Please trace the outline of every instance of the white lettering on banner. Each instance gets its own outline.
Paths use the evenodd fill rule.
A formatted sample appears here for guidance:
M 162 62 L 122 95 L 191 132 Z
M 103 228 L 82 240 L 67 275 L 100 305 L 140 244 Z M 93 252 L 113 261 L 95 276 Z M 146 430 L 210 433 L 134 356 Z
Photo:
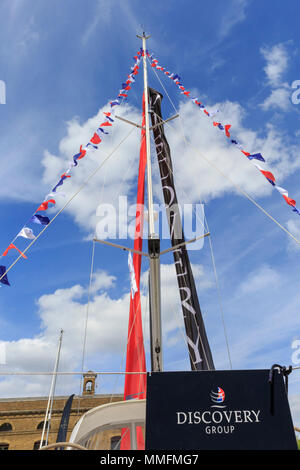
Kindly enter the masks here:
M 223 424 L 224 421 L 228 424 L 251 423 L 259 423 L 260 410 L 237 410 L 207 411 L 209 410 L 201 412 L 202 411 L 193 411 L 184 412 L 182 411 L 176 412 L 177 418 L 177 424 L 180 425 L 184 424 L 195 425 L 193 424 L 199 425 L 200 423 L 209 424 L 213 423 L 219 425 Z M 219 426 L 217 426 L 214 431 L 205 431 L 208 433 L 221 433 L 221 431 L 218 431 Z M 223 430 L 222 432 L 226 432 L 224 426 L 220 426 Z M 232 430 L 227 432 L 231 432 L 235 428 L 231 426 Z M 204 428 L 207 429 L 208 427 Z

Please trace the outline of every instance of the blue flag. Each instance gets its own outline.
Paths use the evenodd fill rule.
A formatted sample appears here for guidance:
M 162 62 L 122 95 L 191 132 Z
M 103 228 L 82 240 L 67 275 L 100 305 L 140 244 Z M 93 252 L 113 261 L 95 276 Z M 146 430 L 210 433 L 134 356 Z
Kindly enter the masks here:
M 35 215 L 34 215 L 30 218 L 30 222 L 39 224 L 44 225 L 48 225 L 50 221 L 50 219 L 48 217 L 37 214 Z
M 6 267 L 1 265 L 0 266 L 0 279 L 2 276 L 2 280 L 1 278 L 0 282 L 6 285 L 10 286 L 10 283 L 9 282 L 6 273 L 3 277 L 3 275 L 6 271 Z
M 258 154 L 252 154 L 248 156 L 248 158 L 249 160 L 254 159 L 255 159 L 265 162 L 264 158 L 262 157 L 261 153 L 256 153 Z

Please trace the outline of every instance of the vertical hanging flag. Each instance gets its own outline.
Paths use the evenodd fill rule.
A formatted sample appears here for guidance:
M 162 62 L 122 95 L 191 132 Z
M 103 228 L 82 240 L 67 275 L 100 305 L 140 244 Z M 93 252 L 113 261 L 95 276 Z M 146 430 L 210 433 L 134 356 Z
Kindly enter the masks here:
M 191 365 L 192 370 L 210 370 L 214 369 L 214 364 L 201 312 L 196 288 L 187 250 L 185 245 L 173 250 L 174 260 L 175 264 L 185 326 Z M 173 247 L 185 241 L 183 232 L 175 187 L 173 177 L 172 163 L 169 145 L 164 133 L 163 125 L 154 128 L 153 130 L 164 198 L 170 230 L 171 242 Z M 150 112 L 153 126 L 162 121 L 161 108 L 162 95 L 149 87 L 150 101 Z
M 132 265 L 134 270 L 136 285 L 138 290 L 130 300 L 130 308 L 128 330 L 127 354 L 126 359 L 126 372 L 146 372 L 146 366 L 141 315 L 140 283 L 141 263 L 141 255 L 134 252 L 133 255 Z M 143 237 L 143 211 L 145 187 L 146 149 L 146 141 L 145 130 L 142 128 L 141 135 L 140 160 L 139 167 L 137 198 L 136 221 L 135 229 L 134 248 L 137 251 L 142 251 Z M 124 396 L 124 400 L 137 399 L 142 399 L 146 398 L 146 374 L 125 374 Z M 130 443 L 130 436 L 127 428 L 122 429 L 121 450 L 127 450 L 131 448 Z M 137 427 L 137 444 L 138 450 L 144 450 L 144 439 L 141 427 Z M 142 126 L 145 126 L 145 114 L 144 97 L 143 99 L 143 113 Z
M 67 434 L 72 404 L 74 396 L 74 394 L 72 394 L 68 399 L 63 410 L 58 432 L 56 442 L 66 442 L 67 440 Z M 64 447 L 61 447 L 60 450 L 64 450 Z
M 132 257 L 130 251 L 128 254 L 128 265 L 130 274 L 131 290 L 131 298 L 133 299 L 135 295 L 138 291 L 138 288 L 136 282 L 135 271 L 134 269 Z

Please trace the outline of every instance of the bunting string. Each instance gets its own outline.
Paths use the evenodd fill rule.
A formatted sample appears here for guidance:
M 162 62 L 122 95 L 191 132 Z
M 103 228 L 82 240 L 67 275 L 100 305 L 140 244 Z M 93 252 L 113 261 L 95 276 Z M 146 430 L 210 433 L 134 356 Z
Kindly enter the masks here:
M 288 230 L 283 226 L 270 214 L 261 206 L 247 193 L 239 186 L 235 183 L 223 172 L 200 152 L 198 148 L 193 147 L 185 135 L 182 123 L 181 123 L 182 131 L 182 135 L 186 146 L 188 146 L 201 158 L 216 171 L 231 183 L 233 187 L 235 187 L 237 191 L 241 194 L 247 199 L 262 212 L 271 220 L 290 237 L 300 246 L 300 241 Z M 177 110 L 166 89 L 160 79 L 155 70 L 153 68 L 153 71 L 162 87 L 164 91 L 168 97 L 176 113 L 178 114 L 178 110 Z M 173 169 L 169 168 L 169 172 L 173 173 Z M 195 215 L 201 224 L 202 222 L 198 218 L 196 213 Z M 166 123 L 167 126 L 171 124 Z M 179 121 L 181 122 L 181 117 Z M 186 194 L 184 190 L 185 196 Z
M 191 97 L 191 92 L 185 89 L 178 74 L 172 73 L 165 68 L 159 65 L 157 58 L 156 58 L 146 50 L 146 54 L 153 68 L 160 71 L 170 79 L 172 80 L 177 87 L 181 94 L 185 95 L 189 99 L 198 107 L 200 108 L 207 117 L 211 118 L 213 126 L 221 130 L 230 143 L 238 148 L 255 166 L 266 179 L 282 196 L 287 204 L 291 207 L 293 211 L 300 215 L 300 211 L 296 208 L 296 201 L 290 197 L 287 190 L 277 185 L 275 177 L 271 171 L 267 171 L 258 164 L 256 161 L 265 162 L 265 160 L 261 153 L 253 153 L 247 152 L 239 142 L 231 135 L 231 124 L 223 124 L 212 119 L 219 111 L 217 110 L 208 111 L 203 103 L 196 97 Z
M 0 281 L 4 284 L 9 285 L 7 278 L 7 274 L 21 258 L 30 248 L 38 239 L 49 227 L 60 214 L 82 190 L 95 175 L 104 165 L 108 160 L 120 147 L 127 139 L 136 128 L 132 128 L 129 132 L 117 145 L 98 166 L 86 179 L 77 191 L 70 198 L 58 212 L 54 216 L 43 228 L 38 234 L 23 251 L 7 269 L 5 266 L 0 266 Z M 7 282 L 3 282 L 3 278 L 7 280 Z
M 88 143 L 84 146 L 80 145 L 79 152 L 74 155 L 69 163 L 66 171 L 61 175 L 59 180 L 35 211 L 12 241 L 4 251 L 0 257 L 0 259 L 8 254 L 9 250 L 13 249 L 17 250 L 20 254 L 13 264 L 7 270 L 5 266 L 0 265 L 0 283 L 10 286 L 10 284 L 7 278 L 7 273 L 12 267 L 21 257 L 27 259 L 24 253 L 43 232 L 51 222 L 48 216 L 39 214 L 38 212 L 46 212 L 50 207 L 54 207 L 56 203 L 55 197 L 65 194 L 56 191 L 62 184 L 71 177 L 72 169 L 78 166 L 78 161 L 98 149 L 104 135 L 108 135 L 110 127 L 112 127 L 114 122 L 114 107 L 122 104 L 127 98 L 130 90 L 135 81 L 135 77 L 139 72 L 139 66 L 143 50 L 139 50 L 134 57 L 134 64 L 131 68 L 131 72 L 127 75 L 126 79 L 123 83 L 116 98 L 110 101 L 110 110 L 103 113 L 105 117 L 103 121 L 93 135 Z M 13 244 L 18 237 L 32 240 L 23 252 Z M 36 236 L 32 229 L 26 226 L 30 224 L 36 224 L 44 226 L 41 232 Z M 66 207 L 67 203 L 55 216 L 54 218 Z

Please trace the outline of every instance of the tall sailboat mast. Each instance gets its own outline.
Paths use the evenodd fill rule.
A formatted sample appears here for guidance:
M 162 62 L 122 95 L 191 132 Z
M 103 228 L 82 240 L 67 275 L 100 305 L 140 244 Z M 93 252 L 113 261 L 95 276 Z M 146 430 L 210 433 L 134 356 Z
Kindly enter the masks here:
M 148 78 L 147 73 L 146 40 L 151 36 L 146 36 L 144 31 L 142 36 L 136 36 L 142 39 L 143 57 L 144 92 L 145 106 L 145 122 L 146 144 L 147 166 L 147 182 L 148 204 L 148 249 L 150 264 L 149 289 L 150 301 L 150 331 L 151 353 L 151 370 L 157 372 L 163 370 L 162 347 L 161 312 L 160 263 L 160 242 L 159 235 L 155 233 L 155 229 L 153 203 L 152 176 L 150 144 L 149 113 Z

